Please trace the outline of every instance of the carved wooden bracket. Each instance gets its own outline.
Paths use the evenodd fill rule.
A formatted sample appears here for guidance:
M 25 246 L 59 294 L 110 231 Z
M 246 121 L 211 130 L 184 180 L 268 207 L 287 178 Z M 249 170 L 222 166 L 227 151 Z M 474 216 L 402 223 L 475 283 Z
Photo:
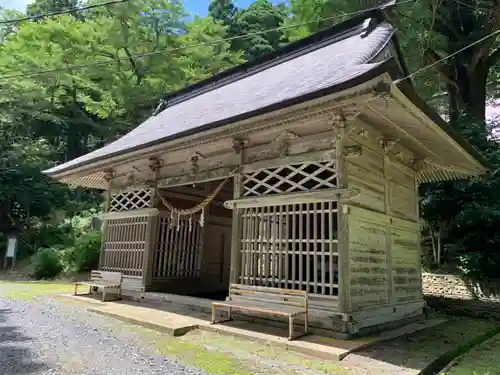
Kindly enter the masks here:
M 113 179 L 116 175 L 114 170 L 112 169 L 108 169 L 104 171 L 104 179 L 107 183 L 108 182 Z
M 160 169 L 162 164 L 162 160 L 160 157 L 156 156 L 153 156 L 149 158 L 149 163 L 148 165 L 151 171 L 156 172 Z
M 357 129 L 356 127 L 352 127 L 349 131 L 349 134 L 352 135 L 357 136 L 361 138 L 367 139 L 369 138 L 369 134 L 366 128 Z
M 198 173 L 199 169 L 199 160 L 205 158 L 203 155 L 198 152 L 193 153 L 190 158 L 191 166 L 191 174 L 194 176 Z
M 344 147 L 344 155 L 347 156 L 361 156 L 363 151 L 362 146 L 358 145 L 354 145 L 352 146 L 348 146 Z
M 232 147 L 234 152 L 238 155 L 243 151 L 245 144 L 245 140 L 237 138 L 233 139 L 233 145 Z
M 428 162 L 427 158 L 417 159 L 419 158 L 415 158 L 410 161 L 411 168 L 417 172 L 418 172 L 422 171 L 426 166 Z
M 276 146 L 280 156 L 284 157 L 288 155 L 289 149 L 290 140 L 295 139 L 300 137 L 296 134 L 292 132 L 288 131 L 282 131 L 284 132 L 280 132 L 280 133 L 272 143 L 272 144 Z
M 383 149 L 386 154 L 390 152 L 392 150 L 399 140 L 398 138 L 381 138 L 379 141 L 379 146 Z
M 339 112 L 333 114 L 330 118 L 330 125 L 336 129 L 345 127 L 347 121 L 343 111 L 339 111 Z
M 330 118 L 330 125 L 332 126 L 334 133 L 334 138 L 338 140 L 341 133 L 341 129 L 345 129 L 349 126 L 348 133 L 356 132 L 356 128 L 352 122 L 360 113 L 360 111 L 353 107 L 348 107 L 350 108 L 345 108 L 340 111 L 333 114 Z

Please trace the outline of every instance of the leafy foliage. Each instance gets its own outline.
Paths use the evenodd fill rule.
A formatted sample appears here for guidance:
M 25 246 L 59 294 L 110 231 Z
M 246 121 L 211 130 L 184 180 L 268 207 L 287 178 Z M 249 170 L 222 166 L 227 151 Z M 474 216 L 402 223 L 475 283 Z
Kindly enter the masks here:
M 216 20 L 220 22 L 227 27 L 228 33 L 228 37 L 233 38 L 231 44 L 233 51 L 242 51 L 246 59 L 250 60 L 275 49 L 281 45 L 286 39 L 281 30 L 274 30 L 282 26 L 287 16 L 287 12 L 284 3 L 280 3 L 275 6 L 270 0 L 257 0 L 250 5 L 247 9 L 238 9 L 231 0 L 213 0 L 209 7 L 209 14 Z M 241 39 L 240 36 L 249 35 Z
M 57 163 L 77 157 L 115 139 L 149 116 L 159 100 L 164 94 L 205 78 L 242 61 L 241 53 L 232 51 L 229 43 L 217 42 L 226 36 L 226 29 L 211 18 L 195 18 L 187 23 L 181 2 L 173 0 L 131 0 L 125 5 L 115 5 L 73 14 L 66 14 L 17 24 L 15 28 L 6 30 L 0 50 L 0 79 L 2 86 L 0 93 L 0 207 L 0 233 L 20 233 L 29 245 L 24 253 L 32 252 L 34 248 L 50 247 L 57 243 L 70 246 L 78 234 L 67 221 L 80 210 L 91 207 L 99 208 L 102 200 L 98 193 L 81 189 L 73 189 L 50 180 L 40 172 Z M 36 14 L 73 8 L 81 4 L 75 1 L 39 0 L 29 6 L 28 14 Z M 12 14 L 4 10 L 5 17 Z
M 101 244 L 101 232 L 87 232 L 76 239 L 73 247 L 68 250 L 65 258 L 69 267 L 76 272 L 80 273 L 97 269 L 99 261 L 99 257 Z
M 162 96 L 246 60 L 253 59 L 279 46 L 341 21 L 345 18 L 378 4 L 379 0 L 290 0 L 288 6 L 267 0 L 256 0 L 246 9 L 236 7 L 232 0 L 213 0 L 209 6 L 209 17 L 188 17 L 180 0 L 132 0 L 122 4 L 0 27 L 0 209 L 0 234 L 20 233 L 30 246 L 26 253 L 41 247 L 52 248 L 58 243 L 67 249 L 65 257 L 66 266 L 81 269 L 94 264 L 97 245 L 96 234 L 88 233 L 88 223 L 75 213 L 89 209 L 100 210 L 100 193 L 60 185 L 48 180 L 40 171 L 50 166 L 79 156 L 114 140 L 148 117 Z M 500 237 L 496 233 L 500 223 L 500 153 L 497 142 L 490 141 L 494 126 L 485 122 L 485 104 L 498 97 L 498 88 L 500 49 L 496 32 L 500 30 L 498 2 L 490 0 L 459 1 L 449 0 L 404 2 L 384 11 L 396 26 L 398 38 L 411 73 L 434 62 L 433 69 L 425 69 L 413 77 L 415 87 L 424 99 L 431 101 L 451 124 L 486 156 L 492 165 L 492 173 L 482 179 L 422 186 L 422 216 L 434 237 L 438 232 L 445 262 L 455 264 L 470 274 L 493 275 L 500 264 Z M 27 14 L 32 15 L 69 9 L 84 4 L 77 0 L 37 0 L 28 6 Z M 3 8 L 0 19 L 18 18 L 24 15 Z M 461 50 L 479 40 L 474 46 Z
M 490 140 L 495 137 L 494 125 L 486 122 L 485 105 L 498 96 L 498 60 L 500 56 L 499 42 L 500 22 L 497 16 L 500 12 L 500 3 L 489 0 L 459 1 L 446 0 L 442 1 L 426 0 L 415 2 L 408 2 L 386 10 L 387 16 L 395 23 L 399 40 L 410 72 L 414 72 L 433 63 L 433 68 L 421 71 L 413 80 L 416 88 L 423 97 L 433 103 L 454 128 L 487 157 L 492 166 L 492 173 L 482 178 L 470 181 L 452 182 L 421 186 L 421 213 L 433 240 L 438 241 L 444 256 L 442 260 L 455 265 L 466 274 L 477 276 L 498 277 L 498 267 L 500 263 L 500 237 L 496 233 L 500 223 L 500 176 L 498 172 L 500 165 L 500 152 L 498 143 Z M 361 0 L 347 2 L 334 0 L 292 0 L 290 10 L 292 15 L 286 23 L 309 22 L 304 27 L 287 29 L 287 35 L 290 40 L 296 39 L 342 20 L 346 14 L 352 14 L 360 10 L 376 6 L 379 1 Z
M 45 279 L 53 279 L 59 275 L 63 271 L 63 266 L 61 260 L 60 253 L 59 249 L 53 248 L 44 248 L 35 254 L 34 259 L 32 264 L 33 268 L 32 275 L 36 280 Z

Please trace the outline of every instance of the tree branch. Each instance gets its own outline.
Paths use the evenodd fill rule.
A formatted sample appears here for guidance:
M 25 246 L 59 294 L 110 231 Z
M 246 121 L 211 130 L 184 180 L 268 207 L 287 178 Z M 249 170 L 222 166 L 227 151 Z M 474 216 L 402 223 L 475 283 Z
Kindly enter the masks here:
M 470 72 L 474 71 L 481 60 L 485 60 L 487 64 L 488 64 L 490 57 L 489 53 L 495 43 L 497 38 L 492 36 L 480 44 L 477 52 L 474 56 L 470 66 L 468 68 Z M 498 6 L 493 7 L 492 12 L 490 17 L 488 17 L 490 21 L 490 27 L 486 27 L 484 31 L 483 30 L 484 37 L 493 33 L 500 29 L 500 5 L 496 5 Z M 483 23 L 477 23 L 482 27 Z M 488 68 L 492 65 L 487 65 Z
M 491 68 L 494 65 L 500 60 L 500 46 L 499 48 L 495 50 L 492 54 L 489 55 L 487 59 L 486 64 L 487 69 Z
M 438 53 L 433 50 L 429 48 L 424 52 L 424 57 L 429 61 L 427 62 L 437 65 L 433 66 L 447 83 L 453 85 L 458 91 L 460 88 L 457 81 L 455 80 L 449 67 L 442 63 L 440 64 L 436 64 L 439 60 L 442 60 Z

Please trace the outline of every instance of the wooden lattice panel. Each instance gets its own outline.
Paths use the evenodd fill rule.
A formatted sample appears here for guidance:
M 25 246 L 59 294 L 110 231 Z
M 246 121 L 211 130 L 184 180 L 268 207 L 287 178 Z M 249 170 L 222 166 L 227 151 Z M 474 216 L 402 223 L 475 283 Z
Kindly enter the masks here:
M 305 290 L 311 293 L 334 296 L 338 295 L 337 207 L 336 202 L 321 202 L 249 208 L 241 209 L 242 228 L 241 233 L 241 265 L 239 279 L 242 284 Z
M 174 277 L 199 277 L 201 268 L 201 258 L 203 227 L 201 227 L 198 220 L 192 220 L 190 226 L 188 217 L 181 217 L 178 224 L 172 227 L 170 223 L 172 219 L 169 215 L 163 215 L 158 218 L 157 246 L 154 256 L 153 277 L 167 278 Z
M 112 212 L 127 211 L 146 208 L 149 208 L 151 204 L 152 193 L 152 189 L 142 189 L 138 190 L 128 191 L 121 192 L 117 194 L 111 195 L 109 206 L 109 211 Z
M 108 271 L 121 272 L 125 275 L 132 276 L 142 276 L 143 260 L 144 252 L 146 244 L 147 227 L 148 217 L 138 217 L 115 219 L 111 219 L 107 220 L 106 228 L 103 239 L 104 243 L 104 259 L 102 265 L 102 271 Z
M 297 192 L 304 192 L 337 187 L 336 171 L 334 161 L 326 162 L 315 162 L 292 165 L 288 165 L 258 170 L 250 173 L 244 174 L 243 179 L 243 196 L 262 196 L 274 194 Z

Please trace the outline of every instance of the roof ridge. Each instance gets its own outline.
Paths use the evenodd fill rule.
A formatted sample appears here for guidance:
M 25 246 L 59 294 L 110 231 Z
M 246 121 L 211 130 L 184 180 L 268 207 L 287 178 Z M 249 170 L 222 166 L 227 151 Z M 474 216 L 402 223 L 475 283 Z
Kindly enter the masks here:
M 366 31 L 362 22 L 368 18 L 376 20 L 374 27 L 384 22 L 390 23 L 381 9 L 369 9 L 367 11 L 320 31 L 263 55 L 257 58 L 235 66 L 196 83 L 187 86 L 181 89 L 166 95 L 160 102 L 152 115 L 157 115 L 167 108 L 171 106 L 234 82 L 242 79 L 310 52 L 324 47 L 327 45 L 340 41 L 346 38 Z

